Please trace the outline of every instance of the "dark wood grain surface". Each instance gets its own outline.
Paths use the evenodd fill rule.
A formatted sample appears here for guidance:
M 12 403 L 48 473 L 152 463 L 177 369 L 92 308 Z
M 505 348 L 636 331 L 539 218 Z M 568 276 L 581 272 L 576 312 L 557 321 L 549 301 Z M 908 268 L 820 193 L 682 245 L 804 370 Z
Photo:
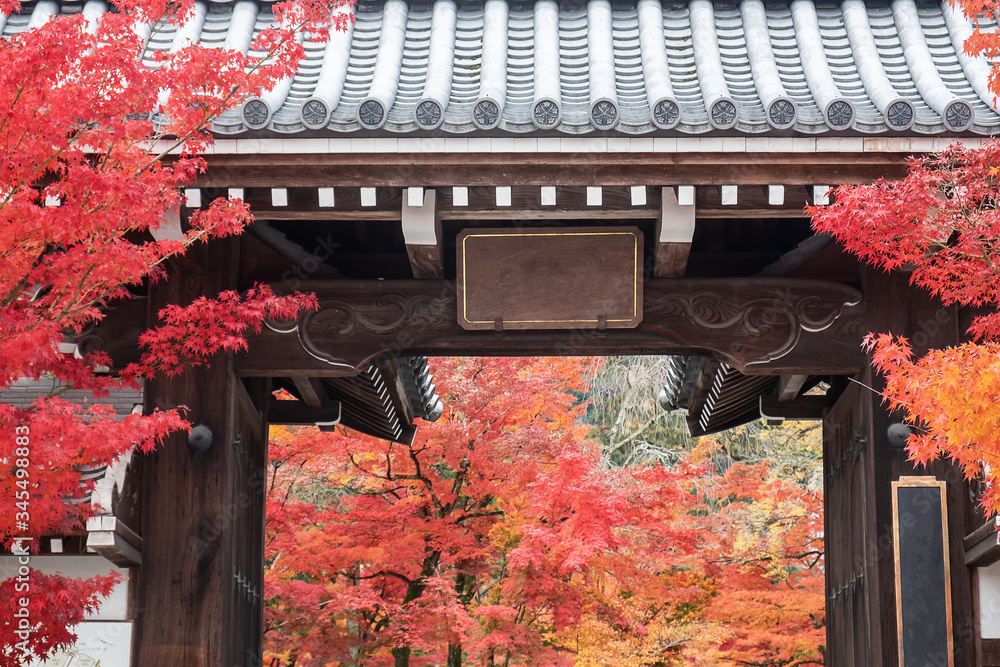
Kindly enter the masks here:
M 292 377 L 333 377 L 354 375 L 379 356 L 422 355 L 464 355 L 503 356 L 618 354 L 697 354 L 718 358 L 749 374 L 855 374 L 865 361 L 859 343 L 866 332 L 861 293 L 849 287 L 827 282 L 770 278 L 748 278 L 737 281 L 722 279 L 652 279 L 643 284 L 643 320 L 635 329 L 585 329 L 508 331 L 468 331 L 459 326 L 455 283 L 447 281 L 376 281 L 344 280 L 303 282 L 297 289 L 317 294 L 321 309 L 303 318 L 295 332 L 281 333 L 267 329 L 250 341 L 250 351 L 237 360 L 238 373 L 245 376 Z
M 269 155 L 267 161 L 255 154 L 231 154 L 207 156 L 208 169 L 197 181 L 197 186 L 241 187 L 420 186 L 573 185 L 577 186 L 684 185 L 808 185 L 870 182 L 879 178 L 897 179 L 905 175 L 907 153 L 803 153 L 512 153 L 291 154 Z

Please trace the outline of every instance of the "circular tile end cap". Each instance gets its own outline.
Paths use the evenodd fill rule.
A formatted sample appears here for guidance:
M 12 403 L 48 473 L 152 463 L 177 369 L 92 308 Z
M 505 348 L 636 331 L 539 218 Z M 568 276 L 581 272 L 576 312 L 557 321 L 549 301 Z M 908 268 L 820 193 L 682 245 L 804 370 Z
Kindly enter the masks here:
M 901 98 L 897 98 L 888 104 L 885 109 L 884 118 L 887 126 L 891 129 L 897 131 L 904 131 L 908 130 L 913 126 L 915 119 L 915 109 L 913 104 L 908 100 Z
M 552 98 L 541 98 L 536 100 L 532 107 L 532 121 L 539 129 L 550 129 L 556 127 L 561 120 L 561 106 L 558 101 Z
M 722 97 L 711 103 L 709 110 L 709 122 L 715 129 L 722 130 L 730 129 L 736 125 L 739 119 L 739 112 L 736 103 L 732 98 L 726 97 Z
M 823 112 L 825 122 L 831 129 L 838 130 L 847 130 L 853 128 L 856 121 L 856 113 L 854 105 L 851 101 L 845 98 L 839 97 L 830 101 L 826 106 Z
M 959 99 L 955 99 L 946 106 L 942 115 L 942 119 L 946 128 L 950 131 L 957 132 L 965 131 L 971 127 L 974 121 L 974 111 L 972 106 L 967 101 Z
M 327 126 L 331 112 L 326 102 L 316 97 L 310 97 L 300 106 L 300 118 L 304 126 L 309 129 L 322 129 Z
M 369 97 L 362 100 L 358 105 L 356 114 L 357 122 L 365 129 L 373 130 L 381 128 L 385 123 L 387 114 L 384 103 L 378 99 L 373 97 Z
M 666 130 L 672 129 L 680 123 L 681 115 L 680 105 L 675 98 L 663 98 L 656 101 L 651 107 L 653 124 L 658 128 Z
M 620 115 L 617 103 L 611 99 L 605 98 L 601 98 L 593 102 L 590 108 L 590 118 L 592 125 L 598 129 L 603 130 L 610 130 L 616 127 L 620 119 Z
M 422 129 L 427 130 L 433 130 L 438 128 L 444 123 L 444 109 L 440 102 L 432 98 L 421 98 L 414 107 L 413 115 L 415 123 Z
M 501 104 L 495 99 L 488 97 L 484 97 L 477 100 L 473 107 L 472 117 L 472 121 L 475 126 L 482 130 L 488 130 L 494 128 L 499 125 L 503 110 Z
M 797 120 L 797 107 L 793 101 L 787 97 L 781 96 L 774 99 L 767 107 L 767 121 L 773 128 L 781 130 L 791 128 Z
M 262 129 L 267 126 L 271 118 L 272 111 L 267 103 L 262 99 L 258 97 L 254 97 L 245 102 L 241 111 L 241 116 L 244 123 L 249 129 L 257 130 Z

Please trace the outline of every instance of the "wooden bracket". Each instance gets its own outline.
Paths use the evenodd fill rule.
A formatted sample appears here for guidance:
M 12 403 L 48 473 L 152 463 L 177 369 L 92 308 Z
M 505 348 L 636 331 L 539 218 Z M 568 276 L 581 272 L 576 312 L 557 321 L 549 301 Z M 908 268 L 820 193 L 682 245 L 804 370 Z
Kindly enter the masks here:
M 148 228 L 155 241 L 181 241 L 184 237 L 182 220 L 179 208 L 174 208 L 165 212 L 162 220 L 158 226 Z M 197 274 L 205 273 L 207 269 L 206 258 L 204 250 L 204 244 L 196 244 L 192 247 L 189 247 L 184 255 L 175 255 L 170 257 L 168 262 L 177 269 L 188 273 Z
M 777 398 L 779 403 L 786 404 L 795 400 L 807 380 L 809 375 L 782 375 L 779 379 L 777 391 Z
M 437 208 L 436 190 L 430 189 L 410 188 L 403 200 L 402 207 L 401 221 L 404 238 L 414 277 L 418 279 L 440 279 L 444 277 L 442 230 Z M 421 190 L 419 197 L 416 190 Z
M 998 533 L 997 520 L 995 516 L 964 538 L 965 557 L 964 561 L 966 566 L 986 567 L 1000 560 L 1000 537 Z
M 654 277 L 682 277 L 685 273 L 695 228 L 695 207 L 693 201 L 689 204 L 680 203 L 677 192 L 672 187 L 664 187 L 661 191 L 661 211 L 657 221 L 654 271 Z
M 302 402 L 311 407 L 318 408 L 326 404 L 329 400 L 326 391 L 320 378 L 292 377 L 293 382 L 300 395 Z
M 140 566 L 142 562 L 142 548 L 143 540 L 123 522 L 112 515 L 100 515 L 87 520 L 87 550 L 97 553 L 119 567 L 127 567 Z
M 782 402 L 772 396 L 760 396 L 760 409 L 761 417 L 767 420 L 803 420 L 822 419 L 824 411 L 831 406 L 829 400 L 826 396 L 802 396 L 792 401 Z

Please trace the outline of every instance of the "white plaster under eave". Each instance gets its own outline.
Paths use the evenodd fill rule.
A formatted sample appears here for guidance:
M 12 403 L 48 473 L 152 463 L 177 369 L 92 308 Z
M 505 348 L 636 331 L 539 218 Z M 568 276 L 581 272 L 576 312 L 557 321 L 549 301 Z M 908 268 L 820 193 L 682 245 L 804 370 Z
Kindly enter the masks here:
M 498 138 L 481 137 L 464 141 L 424 138 L 379 138 L 361 139 L 283 139 L 279 142 L 252 141 L 233 139 L 219 139 L 206 151 L 206 155 L 245 154 L 302 154 L 449 153 L 453 154 L 476 153 L 660 153 L 835 153 L 843 152 L 888 153 L 938 152 L 954 141 L 946 138 L 928 137 L 824 137 L 736 138 L 704 137 L 664 138 L 601 138 L 589 137 L 548 139 Z M 965 138 L 958 140 L 967 147 L 978 147 L 989 139 Z

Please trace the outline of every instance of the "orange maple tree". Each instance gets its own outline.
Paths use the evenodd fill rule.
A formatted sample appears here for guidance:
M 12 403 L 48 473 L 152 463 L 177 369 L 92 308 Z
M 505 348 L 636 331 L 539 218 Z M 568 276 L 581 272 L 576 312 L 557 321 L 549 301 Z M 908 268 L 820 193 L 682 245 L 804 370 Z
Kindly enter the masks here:
M 587 361 L 571 359 L 436 359 L 433 368 L 448 408 L 440 423 L 422 425 L 410 447 L 344 433 L 322 434 L 312 429 L 275 429 L 271 443 L 265 581 L 265 657 L 296 665 L 580 665 L 670 665 L 712 655 L 715 664 L 799 665 L 818 664 L 823 635 L 820 496 L 774 478 L 763 466 L 733 466 L 723 475 L 698 451 L 672 467 L 609 468 L 602 465 L 597 446 L 580 422 Z
M 143 362 L 109 374 L 110 358 L 98 352 L 80 358 L 60 351 L 64 338 L 100 320 L 107 305 L 166 275 L 165 261 L 199 242 L 239 233 L 252 217 L 240 200 L 219 200 L 191 214 L 181 239 L 156 241 L 151 234 L 181 202 L 182 191 L 206 166 L 198 154 L 211 142 L 210 123 L 217 115 L 293 73 L 303 53 L 299 35 L 306 30 L 325 34 L 348 16 L 335 14 L 336 1 L 304 0 L 274 5 L 275 24 L 259 32 L 249 52 L 193 46 L 152 54 L 145 49 L 150 27 L 166 22 L 184 23 L 194 14 L 194 0 L 114 0 L 114 9 L 91 21 L 87 14 L 63 15 L 0 42 L 0 295 L 0 390 L 20 378 L 52 378 L 59 389 L 25 410 L 0 404 L 0 542 L 9 547 L 37 546 L 39 536 L 72 530 L 95 509 L 76 500 L 88 491 L 75 468 L 107 465 L 134 447 L 147 451 L 172 431 L 188 427 L 179 409 L 117 419 L 109 407 L 74 405 L 58 397 L 65 388 L 88 389 L 97 395 L 159 372 L 170 374 L 245 347 L 245 334 L 259 328 L 265 319 L 291 317 L 316 303 L 309 295 L 276 296 L 265 286 L 240 294 L 207 295 L 193 304 L 173 306 L 160 314 L 164 325 L 143 335 Z M 0 634 L 0 666 L 15 665 L 72 640 L 65 624 L 78 621 L 108 589 L 108 579 L 83 583 L 32 574 L 27 588 L 13 579 L 2 582 Z M 13 612 L 36 604 L 28 632 Z M 0 0 L 0 13 L 9 15 L 21 9 L 17 0 Z
M 735 463 L 722 470 L 709 456 L 719 445 L 705 439 L 668 472 L 659 466 L 632 472 L 639 479 L 658 478 L 683 492 L 679 495 L 657 493 L 666 504 L 648 503 L 647 526 L 659 526 L 697 545 L 693 552 L 673 553 L 673 539 L 648 541 L 656 531 L 638 537 L 632 548 L 640 550 L 641 584 L 620 578 L 625 571 L 620 565 L 614 576 L 602 575 L 603 586 L 616 594 L 608 598 L 633 625 L 612 627 L 589 623 L 576 631 L 580 649 L 575 661 L 576 667 L 693 665 L 783 667 L 822 665 L 825 639 L 824 585 L 821 493 L 776 476 L 766 463 Z
M 684 650 L 690 664 L 735 666 L 786 667 L 824 664 L 825 616 L 823 553 L 823 505 L 821 492 L 775 476 L 765 463 L 749 464 L 738 463 L 721 473 L 710 470 L 699 479 L 705 493 L 701 504 L 706 510 L 700 523 L 707 536 L 704 549 L 699 553 L 707 575 L 712 577 L 718 590 L 705 607 L 703 629 Z M 712 450 L 714 442 L 701 445 L 692 455 L 697 458 Z
M 921 463 L 945 456 L 959 464 L 969 480 L 984 473 L 989 481 L 982 503 L 989 516 L 1000 510 L 1000 489 L 995 482 L 1000 465 L 1000 413 L 994 400 L 1000 384 L 1000 316 L 994 311 L 1000 302 L 1000 278 L 996 250 L 1000 237 L 1000 211 L 997 207 L 1000 144 L 992 140 L 979 148 L 950 147 L 939 154 L 910 158 L 908 174 L 903 180 L 837 188 L 835 204 L 810 209 L 815 229 L 833 234 L 849 250 L 884 270 L 911 270 L 911 283 L 926 289 L 949 305 L 977 307 L 987 311 L 975 318 L 968 331 L 974 340 L 955 347 L 932 351 L 915 360 L 909 340 L 887 333 L 869 334 L 865 343 L 875 365 L 886 377 L 885 397 L 892 409 L 899 409 L 916 428 L 907 445 L 910 458 Z
M 1000 415 L 995 402 L 1000 374 L 1000 313 L 1000 276 L 997 249 L 1000 238 L 1000 178 L 1000 144 L 993 140 L 978 148 L 967 148 L 958 143 L 937 154 L 910 158 L 907 177 L 899 181 L 836 188 L 833 206 L 809 208 L 816 230 L 831 234 L 857 255 L 883 270 L 911 270 L 911 283 L 928 290 L 944 303 L 980 309 L 968 331 L 973 341 L 916 358 L 909 340 L 885 332 L 870 334 L 864 342 L 876 367 L 885 375 L 886 387 L 883 394 L 891 409 L 897 409 L 916 427 L 906 446 L 911 459 L 922 464 L 943 456 L 959 465 L 969 480 L 982 475 L 987 482 L 982 505 L 988 517 L 1000 511 Z M 1000 36 L 994 28 L 1000 18 L 1000 4 L 994 0 L 950 0 L 973 21 L 974 31 L 965 44 L 966 53 L 996 58 L 1000 53 Z M 1000 69 L 994 63 L 988 86 L 995 96 L 1000 93 Z

